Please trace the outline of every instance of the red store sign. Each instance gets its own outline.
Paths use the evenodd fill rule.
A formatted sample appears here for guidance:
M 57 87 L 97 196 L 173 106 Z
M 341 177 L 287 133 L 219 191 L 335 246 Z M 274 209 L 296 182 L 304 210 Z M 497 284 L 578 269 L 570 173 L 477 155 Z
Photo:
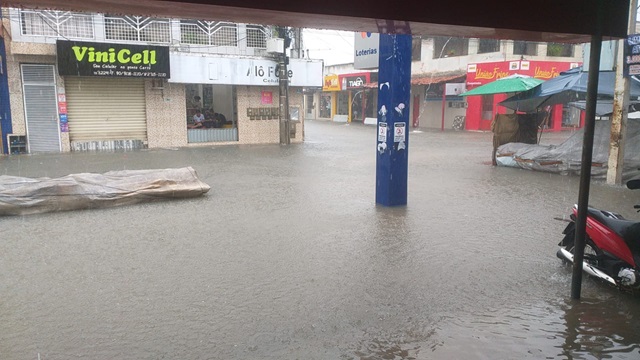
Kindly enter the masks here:
M 475 87 L 481 85 L 515 74 L 526 75 L 543 80 L 547 80 L 557 76 L 562 72 L 580 66 L 582 63 L 574 62 L 529 61 L 521 60 L 509 61 L 469 64 L 467 72 L 467 88 Z
M 343 74 L 339 75 L 339 79 L 341 86 L 342 90 L 351 89 L 355 89 L 364 87 L 364 85 L 371 83 L 372 79 L 371 78 L 371 72 L 365 72 L 361 73 Z M 372 80 L 377 82 L 377 79 Z

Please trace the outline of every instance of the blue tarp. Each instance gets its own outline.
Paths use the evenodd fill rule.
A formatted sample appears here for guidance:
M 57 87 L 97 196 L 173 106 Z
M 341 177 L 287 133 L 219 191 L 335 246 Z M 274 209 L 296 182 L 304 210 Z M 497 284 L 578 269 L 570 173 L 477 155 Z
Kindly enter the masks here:
M 547 106 L 559 104 L 566 104 L 586 99 L 586 95 L 588 80 L 588 72 L 584 72 L 581 67 L 560 73 L 560 75 L 541 84 L 529 90 L 517 94 L 499 103 L 501 105 L 514 110 L 529 113 L 533 113 Z M 615 71 L 602 71 L 599 73 L 598 94 L 598 99 L 613 99 L 615 81 Z M 637 100 L 640 96 L 640 82 L 635 76 L 630 79 L 630 97 L 632 101 Z

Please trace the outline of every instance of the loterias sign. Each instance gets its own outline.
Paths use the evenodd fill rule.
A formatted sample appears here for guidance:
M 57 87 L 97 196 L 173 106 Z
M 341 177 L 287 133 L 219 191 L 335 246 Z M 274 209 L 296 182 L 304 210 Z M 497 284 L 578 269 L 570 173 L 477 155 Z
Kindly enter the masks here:
M 160 46 L 101 43 L 89 42 L 57 40 L 57 64 L 59 75 L 66 76 L 128 77 L 153 78 L 170 78 L 170 71 L 169 48 Z

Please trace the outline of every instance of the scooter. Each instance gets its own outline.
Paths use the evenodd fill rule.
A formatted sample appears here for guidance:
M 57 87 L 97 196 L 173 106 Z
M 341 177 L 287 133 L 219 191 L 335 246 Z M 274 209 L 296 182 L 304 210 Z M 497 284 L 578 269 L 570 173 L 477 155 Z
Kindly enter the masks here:
M 586 234 L 583 265 L 583 271 L 590 275 L 622 290 L 633 292 L 640 292 L 640 222 L 628 220 L 621 215 L 616 213 L 589 207 L 587 213 Z M 563 232 L 565 238 L 558 244 L 560 248 L 556 255 L 566 263 L 573 263 L 577 212 L 577 205 L 573 205 L 573 212 L 570 216 L 570 221 Z M 640 178 L 628 181 L 626 186 L 630 189 L 640 189 Z M 640 209 L 640 205 L 635 205 L 634 209 Z

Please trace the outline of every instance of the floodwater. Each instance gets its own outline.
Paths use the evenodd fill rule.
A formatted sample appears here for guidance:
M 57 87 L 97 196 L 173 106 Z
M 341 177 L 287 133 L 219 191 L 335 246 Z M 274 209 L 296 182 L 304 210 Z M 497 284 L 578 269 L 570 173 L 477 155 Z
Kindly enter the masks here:
M 640 359 L 640 300 L 585 277 L 581 302 L 570 301 L 571 269 L 555 257 L 565 223 L 554 219 L 566 217 L 578 197 L 578 177 L 490 166 L 491 134 L 476 132 L 411 132 L 409 150 L 409 205 L 391 208 L 375 206 L 375 127 L 308 121 L 305 144 L 207 147 L 115 153 L 14 156 L 0 158 L 0 174 L 34 177 L 126 169 L 166 168 L 192 166 L 212 189 L 206 196 L 195 199 L 152 203 L 116 208 L 0 218 L 0 359 L 396 359 Z M 594 182 L 591 187 L 591 205 L 638 218 L 632 207 L 640 201 L 640 192 Z M 560 141 L 569 134 L 544 134 L 541 141 Z

